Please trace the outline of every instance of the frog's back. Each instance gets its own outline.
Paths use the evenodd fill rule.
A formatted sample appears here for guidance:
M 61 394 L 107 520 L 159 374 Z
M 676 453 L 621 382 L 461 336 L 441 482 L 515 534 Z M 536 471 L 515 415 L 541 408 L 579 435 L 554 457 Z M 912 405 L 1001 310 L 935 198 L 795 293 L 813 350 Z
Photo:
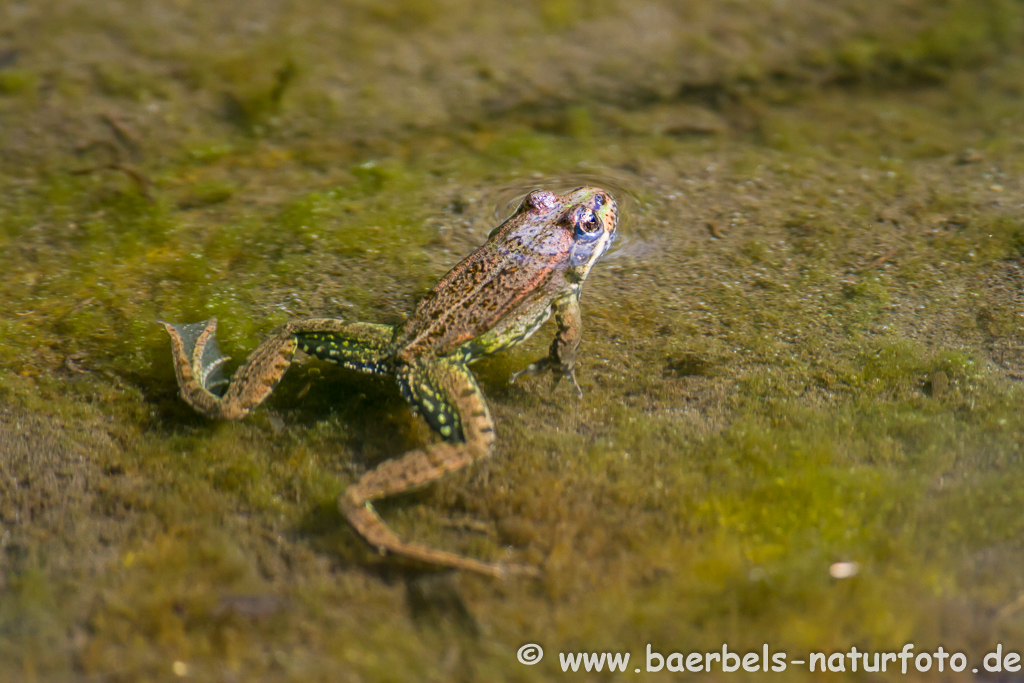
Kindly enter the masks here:
M 546 319 L 552 291 L 562 289 L 571 235 L 559 226 L 543 222 L 520 220 L 514 217 L 496 231 L 490 240 L 449 271 L 424 298 L 400 330 L 396 339 L 397 357 L 403 360 L 445 355 L 488 333 L 501 332 L 511 318 Z

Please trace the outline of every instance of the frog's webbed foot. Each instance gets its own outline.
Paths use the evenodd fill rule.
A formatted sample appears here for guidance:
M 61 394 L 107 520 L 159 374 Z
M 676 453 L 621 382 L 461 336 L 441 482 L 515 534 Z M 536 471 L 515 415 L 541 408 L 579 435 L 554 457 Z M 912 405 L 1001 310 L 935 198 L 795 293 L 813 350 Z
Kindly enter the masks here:
M 217 325 L 216 317 L 200 323 L 182 324 L 162 323 L 171 337 L 173 360 L 182 397 L 197 411 L 209 417 L 224 419 L 240 419 L 268 396 L 289 366 L 297 344 L 294 334 L 286 330 L 287 326 L 280 328 L 258 347 L 253 352 L 236 372 L 230 383 L 223 375 L 223 366 L 228 358 L 221 356 L 215 336 Z M 226 384 L 227 389 L 221 393 Z
M 558 359 L 551 356 L 547 356 L 528 365 L 520 371 L 513 373 L 509 380 L 510 384 L 514 383 L 518 378 L 526 374 L 533 375 L 550 369 L 554 373 L 554 382 L 556 386 L 563 376 L 570 379 L 579 397 L 582 398 L 583 394 L 575 375 L 575 370 L 573 366 L 567 367 Z
M 230 358 L 221 355 L 215 335 L 217 323 L 216 317 L 203 322 L 191 324 L 174 324 L 160 321 L 172 338 L 172 350 L 176 366 L 181 363 L 199 386 L 211 393 L 219 395 L 228 382 L 223 373 L 223 366 Z
M 397 374 L 402 393 L 421 413 L 432 427 L 442 434 L 448 441 L 408 452 L 399 458 L 384 462 L 347 488 L 338 501 L 340 511 L 364 539 L 379 550 L 433 565 L 465 570 L 500 578 L 516 575 L 539 576 L 539 570 L 532 566 L 484 562 L 424 545 L 404 542 L 390 530 L 374 509 L 372 501 L 422 486 L 489 455 L 493 449 L 494 437 L 493 423 L 481 393 L 469 371 L 462 365 L 416 365 L 399 368 Z

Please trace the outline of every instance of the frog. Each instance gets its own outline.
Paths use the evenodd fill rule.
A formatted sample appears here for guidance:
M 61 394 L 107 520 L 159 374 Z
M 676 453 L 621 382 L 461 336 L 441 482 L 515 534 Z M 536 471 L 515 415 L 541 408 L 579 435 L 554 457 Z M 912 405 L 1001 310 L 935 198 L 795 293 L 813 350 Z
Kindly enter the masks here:
M 484 561 L 399 538 L 376 511 L 372 502 L 422 487 L 491 455 L 495 446 L 495 426 L 483 394 L 468 366 L 476 361 L 522 343 L 554 315 L 557 329 L 547 354 L 509 377 L 512 383 L 524 374 L 553 373 L 555 383 L 566 377 L 582 398 L 575 372 L 577 353 L 583 333 L 579 301 L 584 281 L 617 235 L 618 208 L 610 193 L 595 187 L 582 187 L 561 195 L 545 189 L 529 192 L 512 215 L 491 231 L 486 242 L 452 268 L 421 300 L 403 323 L 396 325 L 346 321 L 324 316 L 289 321 L 269 333 L 227 380 L 223 368 L 230 359 L 222 355 L 216 340 L 217 318 L 191 324 L 162 323 L 170 336 L 173 361 L 181 396 L 196 411 L 213 419 L 240 420 L 267 399 L 300 352 L 351 370 L 394 378 L 403 397 L 441 439 L 383 462 L 359 476 L 337 499 L 338 510 L 359 535 L 382 554 L 389 554 L 437 568 L 463 570 L 500 578 L 518 574 L 538 576 L 539 570 L 531 565 Z

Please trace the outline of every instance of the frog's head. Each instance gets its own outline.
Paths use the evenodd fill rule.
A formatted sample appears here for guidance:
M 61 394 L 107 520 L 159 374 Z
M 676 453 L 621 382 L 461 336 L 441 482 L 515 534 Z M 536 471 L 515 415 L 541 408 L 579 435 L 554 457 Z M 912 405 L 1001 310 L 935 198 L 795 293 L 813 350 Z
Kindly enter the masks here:
M 592 187 L 582 187 L 555 199 L 563 206 L 561 223 L 567 230 L 571 231 L 572 239 L 569 256 L 569 267 L 581 283 L 587 276 L 591 268 L 607 250 L 614 239 L 617 223 L 617 206 L 611 196 L 603 190 Z
M 617 223 L 617 207 L 610 195 L 603 190 L 591 187 L 582 187 L 562 195 L 544 190 L 530 192 L 512 217 L 493 231 L 489 238 L 506 241 L 509 251 L 517 251 L 544 264 L 564 268 L 569 280 L 578 284 L 583 282 L 592 267 L 608 249 L 614 237 Z

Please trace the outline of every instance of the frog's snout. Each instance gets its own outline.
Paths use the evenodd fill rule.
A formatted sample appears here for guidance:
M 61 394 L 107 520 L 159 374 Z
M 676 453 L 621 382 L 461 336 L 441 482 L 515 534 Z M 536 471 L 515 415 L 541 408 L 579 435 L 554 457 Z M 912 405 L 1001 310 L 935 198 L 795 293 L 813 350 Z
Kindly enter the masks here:
M 617 223 L 617 205 L 613 198 L 606 192 L 595 188 L 594 205 L 594 213 L 601 219 L 604 224 L 606 231 L 614 234 Z

